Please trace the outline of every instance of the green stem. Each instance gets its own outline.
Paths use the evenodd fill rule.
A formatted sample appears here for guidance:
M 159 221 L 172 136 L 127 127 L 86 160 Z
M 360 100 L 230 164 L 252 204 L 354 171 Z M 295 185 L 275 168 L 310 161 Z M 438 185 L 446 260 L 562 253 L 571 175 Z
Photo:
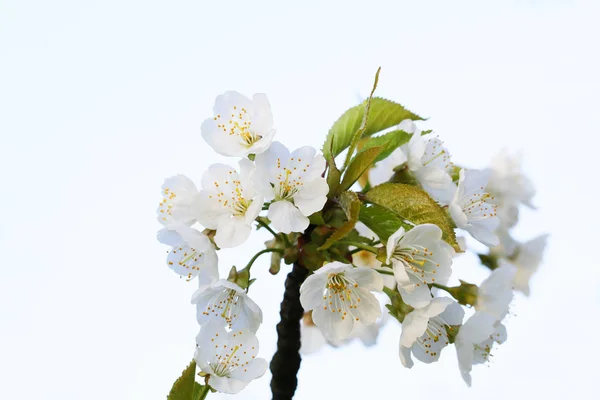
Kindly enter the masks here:
M 390 269 L 382 269 L 374 268 L 376 271 L 382 274 L 389 275 L 394 275 L 394 272 Z
M 375 254 L 378 254 L 378 250 L 376 247 L 367 245 L 359 242 L 349 241 L 338 241 L 337 244 L 357 247 L 359 249 L 365 250 L 371 252 Z
M 260 251 L 253 256 L 248 263 L 245 268 L 249 271 L 251 267 L 258 257 L 263 254 L 271 252 L 277 252 L 283 254 L 284 250 L 283 249 L 275 248 L 268 248 Z
M 275 237 L 280 237 L 282 238 L 284 242 L 286 247 L 290 247 L 291 245 L 286 235 L 284 234 L 279 234 L 274 231 L 269 225 L 259 218 L 257 218 L 256 221 L 259 225 L 263 227 L 268 231 Z
M 437 288 L 441 289 L 449 293 L 449 294 L 453 295 L 454 290 L 453 292 L 452 288 L 446 286 L 441 284 L 435 283 L 431 283 L 430 285 Z
M 196 396 L 195 400 L 204 400 L 207 396 L 210 390 L 210 386 L 207 384 L 205 384 L 202 388 L 200 392 L 198 392 L 197 397 Z

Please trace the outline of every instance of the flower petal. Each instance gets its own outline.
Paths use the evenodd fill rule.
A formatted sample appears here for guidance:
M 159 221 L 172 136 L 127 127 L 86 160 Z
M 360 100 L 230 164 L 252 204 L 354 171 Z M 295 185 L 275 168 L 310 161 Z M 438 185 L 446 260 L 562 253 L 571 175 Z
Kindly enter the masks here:
M 301 212 L 295 205 L 288 201 L 282 200 L 271 203 L 268 210 L 268 217 L 272 223 L 272 227 L 283 233 L 302 232 L 309 226 L 309 219 L 301 213 Z
M 234 217 L 223 221 L 218 225 L 215 237 L 214 238 L 216 245 L 221 248 L 230 248 L 235 247 L 245 242 L 248 238 L 252 230 L 252 226 L 248 225 L 243 217 Z

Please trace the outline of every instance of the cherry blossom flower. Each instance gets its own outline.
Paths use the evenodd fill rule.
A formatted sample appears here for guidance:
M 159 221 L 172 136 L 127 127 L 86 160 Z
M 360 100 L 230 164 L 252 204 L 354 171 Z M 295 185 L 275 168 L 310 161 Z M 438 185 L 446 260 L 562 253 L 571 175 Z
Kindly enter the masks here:
M 216 252 L 213 245 L 208 237 L 195 229 L 182 225 L 177 226 L 172 226 L 174 230 L 164 229 L 158 230 L 157 239 L 162 243 L 172 247 L 167 256 L 167 265 L 176 273 L 189 281 L 197 277 L 201 285 L 206 285 L 218 280 L 218 260 Z
M 545 234 L 537 237 L 524 243 L 518 244 L 514 254 L 509 260 L 512 264 L 516 266 L 516 271 L 514 283 L 516 289 L 522 292 L 526 295 L 530 294 L 529 282 L 532 275 L 536 272 L 540 265 L 549 235 Z
M 464 311 L 460 305 L 452 299 L 445 297 L 439 297 L 433 299 L 427 306 L 413 311 L 406 315 L 402 324 L 402 332 L 400 338 L 400 349 L 399 353 L 402 365 L 410 369 L 414 364 L 411 354 L 421 361 L 427 363 L 432 363 L 439 359 L 442 349 L 449 344 L 448 331 L 454 329 L 453 326 L 460 325 L 464 316 Z
M 183 225 L 191 226 L 196 220 L 193 211 L 198 191 L 194 182 L 184 175 L 177 175 L 167 178 L 162 186 L 162 198 L 157 209 L 157 217 L 159 222 L 168 229 L 174 226 Z
M 241 287 L 234 283 L 224 280 L 218 280 L 209 287 L 201 286 L 194 294 L 192 298 L 192 303 L 197 305 L 197 319 L 199 324 L 203 325 L 213 320 L 219 321 L 227 326 L 227 328 L 235 331 L 241 329 L 248 329 L 252 332 L 256 332 L 262 322 L 263 317 L 262 312 L 258 305 L 251 299 Z
M 455 186 L 450 175 L 452 168 L 451 155 L 438 138 L 424 138 L 419 128 L 410 120 L 403 120 L 397 128 L 412 135 L 410 141 L 396 150 L 389 156 L 375 165 L 369 172 L 369 182 L 374 186 L 388 181 L 394 174 L 395 168 L 405 163 L 408 169 L 412 172 L 423 188 L 438 202 L 446 204 L 451 201 Z
M 481 283 L 477 292 L 477 300 L 475 305 L 476 311 L 483 311 L 493 316 L 498 320 L 502 320 L 508 312 L 510 304 L 513 298 L 513 285 L 516 269 L 513 265 L 505 263 L 498 268 L 491 272 L 490 276 Z
M 504 149 L 493 158 L 490 167 L 490 175 L 486 190 L 493 194 L 501 203 L 510 203 L 523 204 L 533 209 L 532 200 L 536 192 L 531 180 L 523 174 L 521 166 L 522 162 L 522 155 L 519 153 L 515 154 L 511 154 L 508 150 Z
M 442 239 L 442 230 L 434 224 L 423 224 L 416 226 L 407 232 L 401 226 L 394 234 L 389 237 L 386 248 L 387 252 L 387 262 L 392 264 L 399 291 L 404 302 L 413 307 L 420 308 L 428 305 L 432 298 L 428 285 L 435 282 L 444 284 L 451 273 L 452 258 L 455 253 L 451 246 Z
M 202 180 L 202 191 L 200 191 L 195 209 L 198 221 L 207 228 L 216 230 L 215 243 L 221 248 L 226 248 L 238 246 L 247 240 L 251 232 L 253 222 L 260 212 L 264 203 L 264 198 L 256 192 L 250 179 L 255 167 L 253 163 L 247 159 L 241 159 L 240 164 L 240 173 L 225 164 L 212 164 L 204 174 Z
M 256 157 L 256 172 L 253 176 L 254 182 L 258 190 L 266 199 L 271 201 L 268 211 L 268 217 L 271 221 L 273 227 L 283 233 L 302 232 L 309 226 L 308 216 L 322 209 L 327 199 L 329 189 L 325 179 L 322 175 L 325 169 L 325 160 L 314 148 L 307 146 L 299 148 L 290 154 L 289 150 L 279 142 L 274 142 L 269 149 Z
M 259 154 L 268 149 L 275 133 L 273 126 L 273 117 L 266 94 L 255 94 L 252 100 L 235 91 L 229 91 L 217 96 L 213 110 L 214 116 L 205 120 L 201 127 L 202 136 L 209 145 L 218 153 L 225 156 L 243 157 L 250 154 Z
M 453 199 L 449 207 L 450 214 L 458 228 L 466 230 L 476 239 L 482 243 L 492 247 L 499 243 L 498 238 L 494 232 L 499 225 L 499 221 L 496 215 L 496 206 L 487 201 L 492 199 L 491 195 L 485 191 L 488 178 L 488 173 L 483 171 L 462 169 L 460 172 L 458 186 Z
M 369 268 L 354 267 L 338 262 L 333 262 L 322 267 L 306 279 L 300 289 L 300 301 L 305 310 L 313 310 L 312 319 L 322 332 L 327 340 L 337 342 L 344 340 L 349 336 L 356 322 L 359 321 L 365 325 L 374 324 L 381 315 L 380 303 L 370 291 L 383 291 L 383 281 L 379 273 Z
M 209 386 L 223 393 L 234 394 L 239 392 L 247 386 L 251 381 L 260 377 L 266 372 L 268 366 L 266 360 L 256 357 L 259 349 L 259 343 L 254 333 L 247 329 L 237 329 L 229 332 L 217 321 L 211 321 L 202 327 L 196 338 L 198 347 L 194 356 L 196 362 L 201 371 L 201 376 L 207 376 L 207 382 Z
M 455 344 L 460 372 L 467 385 L 471 387 L 471 378 L 470 374 L 473 365 L 487 362 L 491 354 L 491 350 L 494 343 L 503 343 L 507 337 L 506 328 L 493 316 L 485 312 L 475 312 L 461 327 L 456 337 Z

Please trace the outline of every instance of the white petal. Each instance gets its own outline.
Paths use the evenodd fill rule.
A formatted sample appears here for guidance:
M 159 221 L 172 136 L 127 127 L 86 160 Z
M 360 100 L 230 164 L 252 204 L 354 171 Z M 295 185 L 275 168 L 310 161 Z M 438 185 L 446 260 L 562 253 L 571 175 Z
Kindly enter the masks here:
M 238 367 L 233 370 L 230 375 L 230 378 L 246 382 L 249 382 L 255 379 L 259 378 L 264 375 L 268 367 L 267 362 L 261 358 L 251 359 L 247 365 Z
M 411 350 L 409 347 L 405 347 L 401 345 L 400 344 L 399 350 L 399 354 L 402 365 L 407 368 L 412 368 L 414 364 L 411 357 Z
M 437 297 L 432 300 L 430 304 L 419 311 L 425 316 L 429 318 L 436 316 L 442 313 L 448 306 L 455 302 L 451 298 L 445 297 Z
M 354 320 L 350 315 L 343 316 L 341 312 L 331 312 L 329 308 L 325 311 L 323 307 L 314 308 L 312 316 L 314 323 L 322 332 L 326 339 L 336 342 L 346 339 L 352 331 Z
M 252 124 L 252 128 L 258 132 L 265 133 L 273 129 L 273 117 L 269 101 L 266 95 L 261 93 L 254 94 L 252 101 L 253 111 L 251 116 Z
M 463 308 L 456 302 L 454 302 L 449 305 L 446 308 L 439 316 L 449 325 L 459 325 L 462 323 L 465 313 Z
M 472 370 L 473 360 L 473 344 L 470 342 L 463 343 L 458 341 L 454 343 L 456 348 L 459 367 L 462 377 L 469 387 L 471 386 L 471 380 L 470 371 Z
M 264 204 L 264 197 L 261 195 L 257 195 L 254 199 L 250 205 L 247 209 L 244 216 L 245 223 L 251 226 L 254 221 L 258 216 L 261 211 Z
M 324 274 L 313 274 L 307 278 L 300 288 L 300 301 L 304 310 L 310 310 L 322 307 L 324 302 L 323 297 L 327 282 L 327 276 Z
M 309 226 L 309 219 L 301 213 L 301 211 L 289 201 L 282 200 L 271 203 L 268 212 L 268 218 L 271 220 L 273 228 L 283 233 L 302 232 Z
M 457 341 L 474 344 L 483 342 L 485 340 L 494 332 L 494 325 L 496 321 L 495 317 L 488 313 L 484 312 L 476 312 L 462 325 L 457 336 Z
M 383 289 L 383 280 L 380 274 L 376 271 L 372 269 L 364 267 L 358 267 L 349 269 L 346 273 L 346 276 L 356 281 L 359 287 L 368 290 L 377 291 L 381 292 Z
M 400 227 L 397 231 L 392 234 L 388 239 L 386 247 L 387 258 L 386 263 L 389 264 L 392 256 L 398 243 L 403 237 L 405 233 L 404 227 Z
M 301 334 L 301 343 L 300 354 L 310 354 L 316 352 L 322 348 L 326 344 L 326 340 L 322 333 L 317 327 L 313 325 L 309 326 L 305 324 L 301 324 L 300 330 Z
M 401 346 L 410 347 L 414 344 L 416 340 L 424 334 L 427 328 L 428 318 L 418 314 L 413 311 L 407 314 L 402 324 L 402 330 L 400 338 L 400 342 Z
M 234 394 L 238 393 L 242 390 L 248 385 L 249 381 L 248 382 L 230 378 L 228 377 L 220 377 L 213 374 L 209 376 L 208 382 L 209 386 L 221 393 Z
M 183 240 L 179 234 L 175 230 L 171 230 L 164 228 L 157 232 L 157 239 L 160 243 L 168 245 L 173 247 L 177 246 L 183 242 Z
M 382 313 L 380 304 L 376 297 L 372 293 L 365 289 L 358 288 L 354 289 L 361 300 L 360 304 L 355 309 L 351 310 L 352 314 L 355 318 L 355 322 L 359 321 L 363 324 L 368 325 L 375 323 Z
M 250 225 L 248 225 L 243 217 L 234 217 L 223 221 L 218 226 L 214 240 L 218 247 L 223 248 L 230 248 L 235 247 L 245 242 L 250 235 L 252 229 Z
M 415 176 L 420 183 L 425 186 L 432 189 L 440 190 L 444 190 L 451 189 L 452 179 L 448 173 L 443 169 L 432 167 L 423 167 L 415 171 Z
M 258 305 L 249 297 L 245 294 L 242 306 L 240 315 L 232 322 L 231 327 L 232 330 L 245 329 L 255 333 L 258 329 L 263 320 L 262 312 Z
M 463 229 L 467 229 L 468 219 L 466 215 L 463 211 L 459 204 L 454 202 L 449 205 L 449 212 L 451 216 L 457 227 Z
M 314 213 L 321 210 L 327 201 L 327 196 L 329 188 L 325 179 L 320 177 L 305 183 L 301 190 L 293 197 L 295 206 L 306 216 L 309 216 Z
M 414 283 L 409 281 L 409 283 L 402 284 L 398 281 L 398 289 L 403 301 L 407 304 L 415 308 L 422 308 L 428 305 L 432 301 L 432 296 L 429 287 L 425 284 L 421 282 L 418 285 Z

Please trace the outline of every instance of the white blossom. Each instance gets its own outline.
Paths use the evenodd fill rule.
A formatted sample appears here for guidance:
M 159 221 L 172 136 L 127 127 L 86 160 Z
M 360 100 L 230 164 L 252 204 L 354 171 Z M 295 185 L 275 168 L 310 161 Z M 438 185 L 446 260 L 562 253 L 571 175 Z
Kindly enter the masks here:
M 413 307 L 420 308 L 428 305 L 432 298 L 428 285 L 435 282 L 444 284 L 451 274 L 452 257 L 455 253 L 451 246 L 442 239 L 442 230 L 434 224 L 421 224 L 406 232 L 402 226 L 389 238 L 386 246 L 387 254 L 387 262 L 392 264 L 395 278 L 397 282 L 398 288 L 404 302 Z
M 452 299 L 445 297 L 439 297 L 433 299 L 426 307 L 414 310 L 406 315 L 402 324 L 402 332 L 400 338 L 400 349 L 399 353 L 402 364 L 407 368 L 411 368 L 414 364 L 411 354 L 421 361 L 427 363 L 435 362 L 439 359 L 442 349 L 449 344 L 448 331 L 452 330 L 454 326 L 461 324 L 464 315 L 464 311 L 460 305 Z
M 516 271 L 515 267 L 509 264 L 502 264 L 500 267 L 492 271 L 489 277 L 484 280 L 479 287 L 477 293 L 477 300 L 475 305 L 476 311 L 483 311 L 493 316 L 498 320 L 502 320 L 508 312 L 510 304 L 513 298 L 513 284 Z
M 268 211 L 268 217 L 271 221 L 273 227 L 283 233 L 302 232 L 309 226 L 308 216 L 322 209 L 327 199 L 329 189 L 325 179 L 322 175 L 325 169 L 325 160 L 314 148 L 307 146 L 299 148 L 290 154 L 289 150 L 279 142 L 274 142 L 267 151 L 256 156 L 256 172 L 253 176 L 254 182 L 258 190 L 266 199 L 271 201 Z
M 493 194 L 499 200 L 503 203 L 514 203 L 527 205 L 529 208 L 534 208 L 531 202 L 536 192 L 530 179 L 523 174 L 521 166 L 522 162 L 522 157 L 521 153 L 511 154 L 505 148 L 493 158 L 491 163 L 490 170 L 491 171 L 489 180 L 486 190 Z
M 529 282 L 530 278 L 537 270 L 542 259 L 543 253 L 545 249 L 547 241 L 549 235 L 545 234 L 537 237 L 524 243 L 518 244 L 514 254 L 509 261 L 517 267 L 514 282 L 516 289 L 522 292 L 526 295 L 530 294 Z
M 485 312 L 475 312 L 460 328 L 455 340 L 455 344 L 460 372 L 467 385 L 471 387 L 471 378 L 470 374 L 473 365 L 487 362 L 491 354 L 491 350 L 495 342 L 501 344 L 506 340 L 507 336 L 506 328 L 493 316 Z
M 264 203 L 264 198 L 254 189 L 251 179 L 255 166 L 249 159 L 241 159 L 240 164 L 240 170 L 239 174 L 235 169 L 223 164 L 212 164 L 204 174 L 202 180 L 202 189 L 199 194 L 196 206 L 196 213 L 198 221 L 207 228 L 217 230 L 214 239 L 217 246 L 224 248 L 235 247 L 246 241 L 251 232 L 253 222 L 260 212 Z
M 466 230 L 476 239 L 482 243 L 490 246 L 494 246 L 498 244 L 498 238 L 494 232 L 499 225 L 499 221 L 496 215 L 496 205 L 487 202 L 493 197 L 488 193 L 484 191 L 488 180 L 488 173 L 483 171 L 471 170 L 465 171 L 463 168 L 460 172 L 460 176 L 457 189 L 449 209 L 451 215 L 458 228 Z
M 260 377 L 266 372 L 268 366 L 266 361 L 261 358 L 256 358 L 259 348 L 259 343 L 254 333 L 247 329 L 238 329 L 228 332 L 223 325 L 216 321 L 211 321 L 202 327 L 196 338 L 197 346 L 194 358 L 203 375 L 208 376 L 207 383 L 211 387 L 222 393 L 235 394 L 245 388 L 251 381 Z
M 412 136 L 405 150 L 407 158 L 407 165 L 410 171 L 412 171 L 424 190 L 428 192 L 435 200 L 445 205 L 450 202 L 455 187 L 450 176 L 453 166 L 451 160 L 451 156 L 447 149 L 443 146 L 443 142 L 437 137 L 424 138 L 418 128 L 414 127 Z
M 333 262 L 322 267 L 306 279 L 300 289 L 300 301 L 305 310 L 313 310 L 312 317 L 314 322 L 328 340 L 336 342 L 346 339 L 350 334 L 357 320 L 366 325 L 374 324 L 381 315 L 380 303 L 370 291 L 382 291 L 383 281 L 379 273 L 369 268 L 354 267 L 338 262 Z
M 389 313 L 383 312 L 380 318 L 373 324 L 366 325 L 357 320 L 350 334 L 345 340 L 337 341 L 327 340 L 319 328 L 317 327 L 312 319 L 312 311 L 304 313 L 301 323 L 300 329 L 301 335 L 301 345 L 300 352 L 303 354 L 310 354 L 318 351 L 327 344 L 336 347 L 346 345 L 356 339 L 360 340 L 365 347 L 370 347 L 376 344 L 380 331 L 389 319 Z
M 220 280 L 208 287 L 202 285 L 194 294 L 192 298 L 192 303 L 196 304 L 197 312 L 197 319 L 199 324 L 203 325 L 213 320 L 219 321 L 230 329 L 235 331 L 241 329 L 248 329 L 253 332 L 257 331 L 263 319 L 262 312 L 258 305 L 251 299 L 241 287 L 234 283 L 224 280 Z
M 196 220 L 193 210 L 198 191 L 193 181 L 184 175 L 176 175 L 166 179 L 163 184 L 161 193 L 163 197 L 157 209 L 157 217 L 159 222 L 164 226 L 169 229 L 174 226 L 183 225 L 191 226 Z
M 376 164 L 369 172 L 369 182 L 374 186 L 388 181 L 394 174 L 394 169 L 405 163 L 407 168 L 412 172 L 423 188 L 438 202 L 445 204 L 450 203 L 455 186 L 450 175 L 453 167 L 450 154 L 438 138 L 424 138 L 419 128 L 410 120 L 403 120 L 397 128 L 413 135 L 408 143 L 395 150 L 391 155 Z
M 190 227 L 183 225 L 173 225 L 171 230 L 165 228 L 160 230 L 157 235 L 157 239 L 162 243 L 172 247 L 167 256 L 167 265 L 176 273 L 181 276 L 186 277 L 188 281 L 198 276 L 200 286 L 210 284 L 218 279 L 218 260 L 216 252 L 213 245 L 208 237 L 204 234 Z
M 267 150 L 271 143 L 275 132 L 273 125 L 273 118 L 269 102 L 265 94 L 254 94 L 252 100 L 235 91 L 229 91 L 217 96 L 213 110 L 214 116 L 205 120 L 201 127 L 201 133 L 206 142 L 218 153 L 225 156 L 243 157 L 249 154 L 258 154 Z

